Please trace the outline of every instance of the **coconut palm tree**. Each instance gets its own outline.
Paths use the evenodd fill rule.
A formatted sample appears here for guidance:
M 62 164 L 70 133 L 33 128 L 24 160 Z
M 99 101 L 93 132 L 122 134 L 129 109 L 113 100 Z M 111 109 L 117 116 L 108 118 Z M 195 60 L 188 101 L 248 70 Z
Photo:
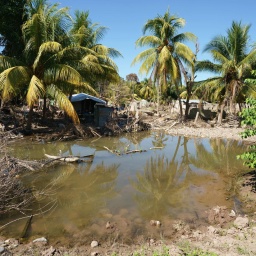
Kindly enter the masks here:
M 20 95 L 25 96 L 30 109 L 27 128 L 31 128 L 31 122 L 33 107 L 39 97 L 44 97 L 46 103 L 47 93 L 52 93 L 60 107 L 72 118 L 75 123 L 80 123 L 77 115 L 72 105 L 63 92 L 58 88 L 57 84 L 66 84 L 76 86 L 81 86 L 83 82 L 82 77 L 74 68 L 62 62 L 60 57 L 63 55 L 64 47 L 56 40 L 61 40 L 65 35 L 65 28 L 66 22 L 69 17 L 67 13 L 67 8 L 62 9 L 58 9 L 56 5 L 48 5 L 46 0 L 35 0 L 27 2 L 25 8 L 28 19 L 22 26 L 22 31 L 25 43 L 24 56 L 22 62 L 6 56 L 0 56 L 0 87 L 2 102 L 10 99 L 14 95 Z
M 1 56 L 0 61 L 0 90 L 2 93 L 2 104 L 4 100 L 8 100 L 14 95 L 21 94 L 26 95 L 26 99 L 30 109 L 27 127 L 31 127 L 31 120 L 34 103 L 38 100 L 38 97 L 44 97 L 44 103 L 43 116 L 45 115 L 46 105 L 46 98 L 50 95 L 54 98 L 59 106 L 72 118 L 75 123 L 79 123 L 79 120 L 71 102 L 68 100 L 66 94 L 70 94 L 76 89 L 81 91 L 81 88 L 95 92 L 83 77 L 89 77 L 86 72 L 91 63 L 95 64 L 90 70 L 90 73 L 97 73 L 97 68 L 103 70 L 111 70 L 107 65 L 108 58 L 107 53 L 105 56 L 99 54 L 95 51 L 74 43 L 68 35 L 67 30 L 69 28 L 68 23 L 72 21 L 67 12 L 67 8 L 57 9 L 58 5 L 49 5 L 46 0 L 34 0 L 28 2 L 25 8 L 28 19 L 22 26 L 22 30 L 25 43 L 24 58 L 22 62 L 7 57 Z M 97 59 L 94 63 L 89 59 Z M 114 65 L 110 68 L 114 69 Z
M 187 32 L 178 34 L 178 30 L 184 27 L 185 23 L 185 20 L 169 13 L 168 9 L 163 16 L 159 15 L 155 18 L 147 21 L 143 28 L 143 32 L 144 36 L 140 37 L 136 42 L 136 46 L 145 47 L 150 47 L 137 55 L 133 61 L 132 65 L 139 62 L 143 62 L 138 72 L 147 74 L 151 72 L 152 79 L 157 82 L 159 86 L 159 95 L 161 88 L 161 92 L 165 92 L 167 88 L 168 84 L 175 85 L 177 91 L 182 79 L 182 73 L 180 68 L 181 62 L 191 63 L 192 65 L 194 58 L 194 54 L 190 48 L 183 43 L 186 40 L 194 40 L 197 38 L 191 33 Z M 182 117 L 182 111 L 181 102 L 180 103 L 180 113 Z M 145 35 L 147 31 L 150 35 Z
M 221 111 L 218 120 L 221 124 L 223 109 L 228 101 L 230 104 L 230 113 L 234 114 L 235 111 L 234 104 L 239 94 L 245 85 L 244 80 L 249 77 L 253 66 L 256 64 L 256 49 L 255 47 L 248 51 L 249 47 L 249 33 L 250 25 L 242 25 L 241 22 L 237 22 L 233 21 L 231 27 L 227 31 L 227 36 L 216 36 L 207 44 L 204 50 L 212 55 L 214 62 L 207 60 L 198 62 L 197 69 L 201 71 L 210 71 L 216 73 L 218 76 L 203 81 L 203 85 L 208 83 L 208 87 L 212 87 L 218 90 L 218 97 L 220 97 L 221 107 Z
M 70 37 L 75 45 L 88 50 L 86 54 L 82 56 L 78 66 L 75 67 L 81 73 L 88 83 L 93 84 L 97 83 L 101 83 L 105 81 L 112 82 L 118 82 L 119 80 L 118 69 L 112 58 L 123 56 L 116 49 L 107 47 L 107 46 L 100 44 L 100 40 L 102 39 L 106 32 L 107 28 L 96 23 L 92 23 L 89 17 L 89 11 L 85 12 L 77 11 L 75 13 L 75 19 L 73 23 L 72 27 L 70 31 Z
M 141 85 L 141 89 L 140 87 L 139 93 L 140 97 L 149 101 L 153 99 L 155 94 L 156 94 L 155 87 L 153 87 L 152 81 L 146 78 L 140 83 Z

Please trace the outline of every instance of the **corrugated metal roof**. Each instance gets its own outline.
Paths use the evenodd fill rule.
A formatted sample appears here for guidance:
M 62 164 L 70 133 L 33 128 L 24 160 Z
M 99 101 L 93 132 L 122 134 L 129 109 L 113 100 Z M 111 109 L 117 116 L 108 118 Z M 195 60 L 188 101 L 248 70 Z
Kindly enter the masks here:
M 88 99 L 90 99 L 98 103 L 106 104 L 106 101 L 103 100 L 93 96 L 89 95 L 85 93 L 80 93 L 78 94 L 73 94 L 71 98 L 71 102 L 77 102 L 82 101 Z
M 190 99 L 189 102 L 190 103 L 194 104 L 192 103 L 196 104 L 195 103 L 197 104 L 201 101 L 197 99 Z M 182 102 L 186 102 L 186 99 L 181 99 Z M 201 103 L 209 103 L 205 101 L 204 101 Z

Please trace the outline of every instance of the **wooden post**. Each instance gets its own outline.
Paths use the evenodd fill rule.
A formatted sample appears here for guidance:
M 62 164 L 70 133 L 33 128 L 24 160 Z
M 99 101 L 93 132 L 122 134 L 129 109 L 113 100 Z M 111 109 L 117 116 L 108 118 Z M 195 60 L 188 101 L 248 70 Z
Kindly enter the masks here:
M 197 123 L 197 121 L 200 113 L 199 110 L 196 114 L 196 116 L 194 122 L 195 123 Z

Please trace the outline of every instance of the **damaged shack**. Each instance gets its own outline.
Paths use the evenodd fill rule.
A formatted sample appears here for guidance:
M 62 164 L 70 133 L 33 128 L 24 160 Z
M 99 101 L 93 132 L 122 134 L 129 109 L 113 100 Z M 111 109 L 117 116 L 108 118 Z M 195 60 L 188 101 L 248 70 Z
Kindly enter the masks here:
M 71 102 L 73 105 L 81 121 L 83 122 L 83 121 L 87 123 L 93 123 L 97 126 L 103 127 L 107 121 L 110 119 L 115 108 L 107 106 L 106 101 L 105 101 L 101 99 L 85 93 L 80 93 L 78 94 L 73 94 L 71 98 Z

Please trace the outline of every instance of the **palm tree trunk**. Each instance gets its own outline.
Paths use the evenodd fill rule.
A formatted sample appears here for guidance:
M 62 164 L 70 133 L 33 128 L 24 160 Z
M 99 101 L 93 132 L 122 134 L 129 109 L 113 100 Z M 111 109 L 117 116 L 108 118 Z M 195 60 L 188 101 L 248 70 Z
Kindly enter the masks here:
M 33 105 L 32 104 L 29 108 L 28 117 L 27 122 L 26 129 L 31 130 L 32 124 L 33 109 Z
M 43 100 L 43 121 L 45 119 L 46 113 L 46 103 L 47 103 L 46 99 L 46 95 L 44 95 Z
M 159 93 L 160 89 L 159 91 L 159 86 L 158 84 L 157 95 L 157 115 L 159 115 L 159 110 L 160 98 L 159 100 L 160 96 L 160 91 Z
M 189 104 L 190 96 L 187 96 L 186 99 L 185 112 L 185 116 L 184 116 L 186 120 L 188 118 L 189 106 Z
M 0 109 L 2 109 L 4 105 L 4 100 L 2 98 L 1 101 Z
M 220 111 L 218 116 L 218 120 L 217 123 L 220 124 L 222 123 L 224 108 L 226 104 L 227 100 L 226 97 L 222 102 L 220 107 Z
M 234 85 L 232 94 L 230 98 L 230 114 L 235 114 L 235 108 L 236 110 L 235 106 L 235 102 L 237 87 L 238 84 L 236 82 Z
M 182 103 L 180 98 L 178 85 L 176 83 L 175 86 L 177 92 L 179 104 L 180 112 L 180 117 L 182 120 L 183 114 Z

